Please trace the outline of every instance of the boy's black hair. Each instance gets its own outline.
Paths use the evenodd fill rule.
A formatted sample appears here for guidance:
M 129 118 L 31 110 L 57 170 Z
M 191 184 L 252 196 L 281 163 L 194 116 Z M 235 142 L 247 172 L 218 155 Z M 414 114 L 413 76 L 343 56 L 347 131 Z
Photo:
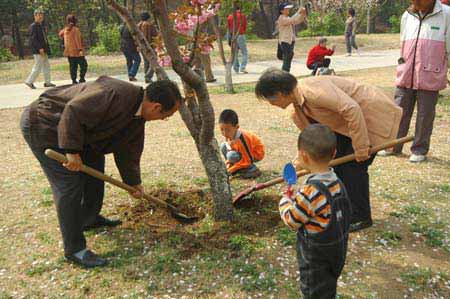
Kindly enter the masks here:
M 163 106 L 163 111 L 169 111 L 174 107 L 176 103 L 180 103 L 183 99 L 176 83 L 172 81 L 168 80 L 159 80 L 148 85 L 145 90 L 146 99 L 151 102 L 159 103 Z
M 297 81 L 296 77 L 289 73 L 276 68 L 270 68 L 263 73 L 259 79 L 256 85 L 255 90 L 256 97 L 260 99 L 267 100 L 272 97 L 279 93 L 286 95 L 292 93 L 294 89 L 297 85 Z
M 349 8 L 348 12 L 353 18 L 356 14 L 356 12 L 354 8 Z
M 336 136 L 332 130 L 328 126 L 321 124 L 311 124 L 303 130 L 299 136 L 298 141 L 298 149 L 307 152 L 311 157 L 314 161 L 322 163 L 331 161 L 333 159 L 336 148 Z
M 234 126 L 237 126 L 239 122 L 238 115 L 235 111 L 230 109 L 227 109 L 222 111 L 219 117 L 219 123 L 224 124 L 230 124 Z

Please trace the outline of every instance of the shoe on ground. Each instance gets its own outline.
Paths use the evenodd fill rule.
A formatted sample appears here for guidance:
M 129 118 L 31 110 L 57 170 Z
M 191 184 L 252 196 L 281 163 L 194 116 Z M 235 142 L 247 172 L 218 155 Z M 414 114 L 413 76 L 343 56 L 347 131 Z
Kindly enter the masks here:
M 382 150 L 378 152 L 376 156 L 385 157 L 397 155 L 399 154 L 390 150 Z
M 82 79 L 81 80 L 80 78 L 79 83 L 85 83 L 86 81 L 84 78 Z
M 76 81 L 72 81 L 72 85 L 78 84 L 79 83 L 75 80 Z
M 214 79 L 206 80 L 207 83 L 212 83 L 217 82 L 217 79 L 213 78 Z
M 241 73 L 246 74 L 248 74 L 248 71 L 246 70 L 241 70 Z
M 129 81 L 131 82 L 135 82 L 138 80 L 134 77 L 129 77 Z
M 351 53 L 347 53 L 346 56 L 347 57 L 349 57 L 353 55 Z
M 32 83 L 25 82 L 24 84 L 28 86 L 28 87 L 32 89 L 36 89 L 35 85 Z
M 56 85 L 52 83 L 44 83 L 44 87 L 56 87 Z
M 95 218 L 97 219 L 91 224 L 84 226 L 83 230 L 86 231 L 97 229 L 103 227 L 115 227 L 122 224 L 122 221 L 118 219 L 112 220 L 113 219 L 109 219 L 101 215 L 99 215 Z
M 147 79 L 146 77 L 145 82 L 147 84 L 152 83 L 152 80 L 151 79 Z
M 368 228 L 370 228 L 373 224 L 372 220 L 366 220 L 368 221 L 363 221 L 355 222 L 350 224 L 349 232 L 355 232 Z
M 65 258 L 69 261 L 81 266 L 85 268 L 90 268 L 106 266 L 107 264 L 107 260 L 100 257 L 93 252 L 89 250 L 87 250 L 81 259 L 75 256 L 74 254 L 70 255 L 66 255 Z
M 426 161 L 426 156 L 424 155 L 420 155 L 412 154 L 409 159 L 410 162 L 414 163 L 418 163 Z

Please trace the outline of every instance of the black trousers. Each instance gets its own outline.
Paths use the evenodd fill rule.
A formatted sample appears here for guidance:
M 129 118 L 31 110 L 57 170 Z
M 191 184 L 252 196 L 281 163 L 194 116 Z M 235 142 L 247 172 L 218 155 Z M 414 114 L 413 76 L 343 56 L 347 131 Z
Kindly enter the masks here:
M 347 190 L 351 204 L 352 204 L 353 213 L 351 223 L 362 221 L 372 221 L 370 203 L 369 180 L 368 168 L 373 162 L 375 156 L 372 156 L 371 158 L 361 163 L 355 161 L 346 163 L 342 165 L 336 166 L 334 168 L 336 174 L 343 182 Z M 336 158 L 355 153 L 354 152 L 351 139 L 345 136 L 336 133 L 337 139 L 337 151 Z
M 312 75 L 316 75 L 318 69 L 322 67 L 329 67 L 331 63 L 331 59 L 327 58 L 326 57 L 323 61 L 319 61 L 314 63 L 307 66 L 309 68 L 307 69 L 313 70 Z
M 80 67 L 80 80 L 85 80 L 85 76 L 87 72 L 88 65 L 86 60 L 84 56 L 80 57 L 68 57 L 68 59 L 70 67 L 70 75 L 73 82 L 75 82 L 77 78 L 78 64 Z
M 295 42 L 292 42 L 291 44 L 283 42 L 281 42 L 280 46 L 281 48 L 283 61 L 282 68 L 283 71 L 290 72 L 292 60 L 294 55 L 294 50 Z
M 83 233 L 83 227 L 93 223 L 99 214 L 103 204 L 104 190 L 104 182 L 82 173 L 69 171 L 58 162 L 47 157 L 44 152 L 46 149 L 34 147 L 31 143 L 29 120 L 29 110 L 26 109 L 22 115 L 21 122 L 21 128 L 23 136 L 35 156 L 39 162 L 51 186 L 64 246 L 64 251 L 66 255 L 70 255 L 83 249 L 86 248 L 86 240 Z M 103 155 L 88 149 L 82 153 L 83 163 L 104 173 L 105 159 Z M 53 148 L 59 152 L 63 152 L 61 149 Z
M 301 232 L 297 232 L 297 257 L 299 266 L 300 278 L 300 289 L 303 295 L 303 299 L 336 299 L 337 282 L 345 264 L 347 248 L 347 238 L 336 244 L 327 246 L 320 245 L 320 246 L 309 243 L 308 240 L 302 239 Z

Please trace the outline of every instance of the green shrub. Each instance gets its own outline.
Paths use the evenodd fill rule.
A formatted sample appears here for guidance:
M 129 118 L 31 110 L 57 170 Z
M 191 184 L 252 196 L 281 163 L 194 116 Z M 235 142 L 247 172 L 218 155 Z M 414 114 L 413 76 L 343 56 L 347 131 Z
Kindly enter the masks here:
M 345 23 L 343 19 L 338 13 L 332 12 L 328 14 L 321 19 L 319 12 L 311 12 L 308 17 L 308 28 L 298 34 L 302 37 L 323 36 L 335 35 L 339 35 L 343 34 L 345 27 Z
M 5 62 L 14 60 L 14 57 L 9 49 L 5 48 L 0 48 L 0 62 Z
M 53 35 L 49 35 L 48 38 L 49 45 L 51 53 L 51 56 L 55 57 L 59 57 L 63 56 L 63 52 L 64 50 L 62 44 L 62 40 L 57 36 Z
M 109 53 L 116 52 L 120 50 L 120 36 L 119 27 L 115 24 L 105 24 L 101 21 L 96 27 L 94 31 L 97 34 L 99 42 L 91 51 L 91 55 L 93 50 L 96 54 L 93 55 L 105 55 Z
M 97 45 L 99 46 L 95 46 L 90 49 L 90 55 L 105 56 L 109 54 L 108 50 L 106 49 L 104 45 Z
M 401 21 L 399 17 L 395 15 L 393 15 L 389 18 L 389 22 L 391 26 L 391 33 L 399 33 L 400 31 Z

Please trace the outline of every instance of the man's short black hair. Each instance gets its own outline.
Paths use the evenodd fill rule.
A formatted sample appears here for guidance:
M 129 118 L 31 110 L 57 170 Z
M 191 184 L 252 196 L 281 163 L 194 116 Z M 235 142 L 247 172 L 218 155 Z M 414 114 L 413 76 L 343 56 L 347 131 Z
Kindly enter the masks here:
M 350 8 L 348 11 L 348 12 L 353 18 L 356 14 L 356 12 L 354 8 Z
M 140 17 L 142 21 L 146 21 L 150 19 L 150 14 L 147 12 L 143 12 L 140 16 Z
M 180 91 L 176 83 L 170 80 L 159 80 L 148 85 L 145 90 L 145 94 L 148 101 L 153 102 L 159 103 L 163 106 L 163 111 L 169 111 L 175 106 L 177 102 L 180 103 L 183 99 L 181 95 Z
M 219 123 L 224 124 L 230 124 L 234 126 L 238 125 L 239 122 L 238 115 L 235 111 L 230 109 L 223 110 L 219 117 Z
M 259 79 L 256 85 L 255 90 L 256 97 L 260 99 L 267 100 L 272 97 L 281 92 L 283 95 L 287 95 L 293 92 L 297 85 L 297 81 L 296 77 L 289 73 L 276 68 L 270 68 L 263 73 Z
M 328 126 L 321 124 L 311 124 L 303 130 L 299 136 L 298 141 L 298 149 L 307 152 L 311 157 L 315 161 L 321 163 L 328 162 L 333 159 L 336 148 L 336 136 L 332 130 Z

